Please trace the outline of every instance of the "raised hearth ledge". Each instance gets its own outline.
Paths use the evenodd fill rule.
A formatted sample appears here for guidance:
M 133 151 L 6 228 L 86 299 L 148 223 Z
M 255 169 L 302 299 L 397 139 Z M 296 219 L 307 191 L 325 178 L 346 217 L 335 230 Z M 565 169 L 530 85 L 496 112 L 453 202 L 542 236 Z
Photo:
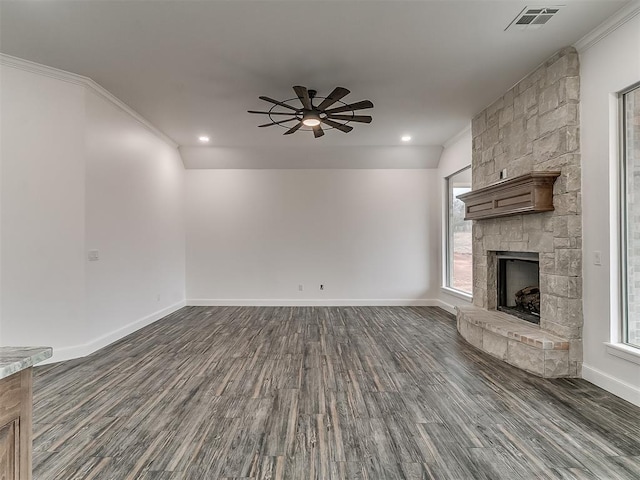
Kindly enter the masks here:
M 546 332 L 536 326 L 499 311 L 491 311 L 472 306 L 457 306 L 457 329 L 461 336 L 473 346 L 507 363 L 544 378 L 570 377 L 569 366 L 569 343 L 566 339 Z

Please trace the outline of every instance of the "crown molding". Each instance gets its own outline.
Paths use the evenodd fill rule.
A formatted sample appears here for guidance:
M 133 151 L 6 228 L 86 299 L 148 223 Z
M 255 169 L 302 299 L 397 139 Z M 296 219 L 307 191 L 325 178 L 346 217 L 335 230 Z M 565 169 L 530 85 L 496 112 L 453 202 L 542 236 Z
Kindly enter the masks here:
M 583 53 L 606 37 L 614 31 L 635 17 L 640 14 L 640 1 L 633 0 L 622 8 L 575 43 L 574 46 L 579 53 Z
M 442 144 L 443 148 L 446 149 L 459 140 L 471 131 L 471 123 L 469 123 L 465 128 L 453 136 L 451 137 Z
M 0 53 L 0 65 L 6 66 L 82 86 L 88 89 L 113 105 L 123 112 L 127 114 L 152 133 L 157 136 L 173 148 L 177 148 L 178 144 L 172 139 L 152 124 L 145 118 L 92 79 L 84 76 L 47 66 L 23 59 Z

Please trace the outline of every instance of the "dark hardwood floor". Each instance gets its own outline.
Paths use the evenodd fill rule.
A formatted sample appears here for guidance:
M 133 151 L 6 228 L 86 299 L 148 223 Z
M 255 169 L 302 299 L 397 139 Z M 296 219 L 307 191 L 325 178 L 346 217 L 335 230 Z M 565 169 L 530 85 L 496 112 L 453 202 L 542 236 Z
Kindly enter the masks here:
M 263 479 L 636 479 L 640 479 L 640 409 L 578 378 L 547 381 L 519 371 L 474 349 L 458 337 L 453 316 L 435 307 L 368 307 L 188 307 L 84 359 L 37 368 L 35 377 L 34 444 L 34 480 L 110 479 L 203 480 L 250 478 Z

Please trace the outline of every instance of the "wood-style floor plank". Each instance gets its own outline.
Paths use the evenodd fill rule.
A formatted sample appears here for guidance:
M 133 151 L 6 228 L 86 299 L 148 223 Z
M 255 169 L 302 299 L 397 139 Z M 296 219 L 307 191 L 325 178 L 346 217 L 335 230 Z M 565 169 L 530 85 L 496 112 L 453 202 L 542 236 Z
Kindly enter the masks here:
M 456 333 L 454 317 L 435 307 L 187 307 L 85 358 L 36 368 L 34 390 L 34 480 L 82 480 L 355 479 L 359 480 L 428 479 L 590 479 L 640 479 L 640 409 L 580 379 L 540 379 L 500 362 L 467 345 Z

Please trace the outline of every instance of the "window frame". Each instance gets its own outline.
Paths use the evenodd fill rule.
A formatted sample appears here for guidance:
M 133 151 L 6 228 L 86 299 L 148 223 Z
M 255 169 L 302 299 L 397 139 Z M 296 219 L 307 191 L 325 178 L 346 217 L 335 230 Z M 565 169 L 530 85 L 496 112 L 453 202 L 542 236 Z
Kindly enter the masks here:
M 619 136 L 618 158 L 619 172 L 618 179 L 619 243 L 618 247 L 620 252 L 618 261 L 619 279 L 619 304 L 620 320 L 617 326 L 619 343 L 634 350 L 640 350 L 640 346 L 630 343 L 628 304 L 628 278 L 627 274 L 628 254 L 628 204 L 627 200 L 628 182 L 627 132 L 625 95 L 640 89 L 640 81 L 618 92 L 618 126 Z
M 443 284 L 442 288 L 445 292 L 459 297 L 465 300 L 471 301 L 473 292 L 469 292 L 456 288 L 452 284 L 452 272 L 453 266 L 452 262 L 453 244 L 451 233 L 451 214 L 452 210 L 451 199 L 451 179 L 457 175 L 467 170 L 471 171 L 472 165 L 468 165 L 444 177 L 444 220 L 443 251 L 444 255 L 443 264 Z

